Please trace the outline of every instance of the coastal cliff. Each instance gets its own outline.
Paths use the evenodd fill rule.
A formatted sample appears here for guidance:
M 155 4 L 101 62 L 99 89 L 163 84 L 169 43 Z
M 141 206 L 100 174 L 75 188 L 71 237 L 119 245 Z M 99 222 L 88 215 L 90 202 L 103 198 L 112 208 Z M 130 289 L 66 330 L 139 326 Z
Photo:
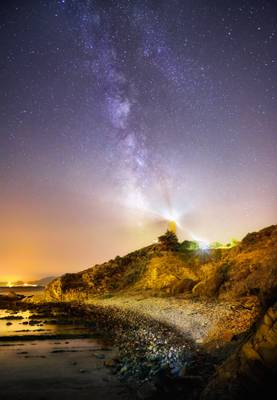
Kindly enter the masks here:
M 147 367 L 157 358 L 155 332 L 149 332 L 150 321 L 157 321 L 168 329 L 174 329 L 189 340 L 196 354 L 204 354 L 203 362 L 199 364 L 197 369 L 198 389 L 194 388 L 194 377 L 190 375 L 190 363 L 186 368 L 185 374 L 180 366 L 178 374 L 183 374 L 182 381 L 186 388 L 188 399 L 216 400 L 223 399 L 230 400 L 244 398 L 250 395 L 253 399 L 258 393 L 270 391 L 277 373 L 277 329 L 276 325 L 277 295 L 277 226 L 273 225 L 258 232 L 251 233 L 233 247 L 203 250 L 190 248 L 187 244 L 179 243 L 174 235 L 167 233 L 161 237 L 158 243 L 86 270 L 75 274 L 66 274 L 52 281 L 46 288 L 45 297 L 47 301 L 74 303 L 86 308 L 88 315 L 100 309 L 98 316 L 108 328 L 120 326 L 118 337 L 119 344 L 124 339 L 124 352 L 130 347 L 129 360 L 133 357 L 133 343 L 144 343 L 145 363 L 141 362 L 141 349 L 138 353 L 139 363 Z M 162 335 L 159 339 L 166 354 L 164 358 L 169 354 L 177 360 L 183 359 L 172 343 L 167 350 L 168 339 L 163 343 Z M 121 370 L 137 370 L 137 364 L 133 368 L 128 360 L 127 367 L 123 365 Z M 132 337 L 132 341 L 128 341 L 128 337 Z M 210 359 L 214 360 L 211 366 Z M 172 369 L 176 368 L 176 362 Z
M 119 257 L 81 272 L 73 274 L 66 274 L 53 280 L 46 288 L 46 295 L 49 300 L 67 301 L 83 299 L 98 295 L 108 294 L 144 292 L 149 296 L 153 295 L 170 296 L 184 294 L 199 298 L 216 298 L 220 300 L 227 300 L 238 299 L 266 305 L 275 298 L 277 290 L 277 226 L 273 225 L 258 232 L 249 234 L 235 246 L 229 249 L 193 250 L 183 249 L 181 245 L 175 249 L 166 249 L 162 243 L 155 244 L 129 254 L 123 257 Z

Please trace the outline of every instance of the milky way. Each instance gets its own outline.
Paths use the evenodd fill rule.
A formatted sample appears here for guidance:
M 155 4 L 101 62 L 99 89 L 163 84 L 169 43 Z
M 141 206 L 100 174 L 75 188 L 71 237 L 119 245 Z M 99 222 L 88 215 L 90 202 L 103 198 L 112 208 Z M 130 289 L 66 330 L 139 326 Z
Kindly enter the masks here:
M 166 227 L 166 219 L 172 217 L 178 220 L 178 232 L 181 239 L 188 237 L 227 241 L 232 237 L 240 238 L 248 232 L 276 222 L 277 208 L 277 142 L 276 123 L 277 7 L 274 1 L 139 1 L 38 0 L 25 2 L 1 2 L 1 56 L 0 63 L 1 97 L 0 178 L 2 198 L 1 205 L 1 240 L 3 244 L 0 275 L 11 273 L 19 276 L 23 270 L 31 274 L 78 269 L 83 266 L 115 256 L 152 242 Z

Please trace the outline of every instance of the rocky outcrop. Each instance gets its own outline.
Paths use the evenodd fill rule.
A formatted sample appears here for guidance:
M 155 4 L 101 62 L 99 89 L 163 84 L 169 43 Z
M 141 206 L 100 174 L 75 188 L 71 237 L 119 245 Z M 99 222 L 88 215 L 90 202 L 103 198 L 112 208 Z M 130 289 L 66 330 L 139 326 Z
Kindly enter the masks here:
M 97 295 L 127 289 L 140 279 L 141 275 L 145 272 L 146 267 L 151 259 L 153 257 L 159 253 L 159 249 L 154 246 L 149 246 L 145 248 L 134 252 L 122 257 L 118 257 L 100 265 L 96 265 L 86 270 L 76 274 L 66 274 L 52 281 L 46 288 L 45 292 L 47 300 L 62 301 L 81 300 L 86 298 L 90 295 Z
M 258 325 L 255 333 L 242 344 L 238 350 L 219 367 L 216 374 L 204 391 L 201 398 L 203 400 L 237 400 L 245 398 L 258 398 L 269 395 L 270 393 L 274 393 L 274 389 L 277 376 L 277 302 L 269 308 Z
M 192 268 L 185 266 L 183 260 L 173 252 L 164 252 L 157 257 L 153 257 L 149 262 L 144 273 L 136 283 L 133 288 L 141 290 L 152 290 L 160 292 L 164 292 L 170 294 L 176 294 L 191 290 L 198 281 L 199 280 L 197 275 Z
M 85 299 L 87 292 L 89 288 L 83 278 L 83 273 L 78 273 L 76 274 L 66 274 L 61 277 L 55 279 L 46 287 L 45 294 L 46 300 L 51 301 L 55 300 L 56 301 L 72 301 L 81 300 Z
M 260 397 L 272 388 L 277 371 L 277 227 L 276 225 L 248 235 L 234 247 L 225 249 L 221 248 L 208 250 L 192 249 L 188 246 L 178 246 L 170 234 L 170 244 L 165 234 L 159 243 L 131 253 L 124 257 L 119 257 L 76 274 L 67 274 L 51 282 L 46 289 L 47 300 L 62 301 L 82 301 L 90 296 L 105 295 L 111 297 L 119 293 L 127 296 L 138 292 L 145 297 L 185 295 L 189 301 L 205 299 L 201 304 L 208 302 L 227 305 L 243 311 L 235 312 L 232 320 L 217 325 L 214 332 L 210 332 L 208 342 L 202 344 L 206 351 L 210 351 L 221 365 L 202 393 L 202 400 L 238 400 L 243 398 Z M 256 322 L 262 314 L 262 310 L 267 310 L 260 321 Z M 217 348 L 219 341 L 221 348 Z
M 277 288 L 277 226 L 272 226 L 255 233 L 249 234 L 235 247 L 223 253 L 221 258 L 217 261 L 213 260 L 200 268 L 200 283 L 193 288 L 193 293 L 197 296 L 212 297 L 216 297 L 220 300 L 247 299 L 251 298 L 265 305 L 272 301 L 276 300 Z
M 25 296 L 23 295 L 18 294 L 15 292 L 11 290 L 9 290 L 6 294 L 0 295 L 0 303 L 3 302 L 14 302 L 19 301 L 25 298 Z

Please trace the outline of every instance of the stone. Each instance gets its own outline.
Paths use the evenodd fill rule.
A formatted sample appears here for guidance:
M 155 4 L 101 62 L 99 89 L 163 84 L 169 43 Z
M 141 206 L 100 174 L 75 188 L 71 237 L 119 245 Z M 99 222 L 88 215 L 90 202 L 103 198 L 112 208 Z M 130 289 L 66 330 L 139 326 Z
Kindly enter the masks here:
M 275 310 L 271 307 L 270 307 L 267 312 L 267 315 L 273 320 L 271 321 L 275 321 L 277 318 L 277 310 Z
M 243 345 L 242 350 L 241 349 L 244 358 L 250 360 L 257 360 L 262 362 L 262 360 L 259 354 L 254 349 L 251 343 L 249 342 L 247 342 L 247 343 Z
M 273 324 L 273 322 L 268 313 L 266 315 L 265 313 L 264 320 L 265 325 L 268 325 L 266 326 L 271 327 Z
M 121 374 L 123 374 L 127 372 L 128 371 L 128 367 L 125 365 L 123 366 L 122 366 L 119 372 Z
M 179 371 L 178 376 L 181 378 L 185 377 L 187 374 L 187 366 L 183 366 Z
M 108 367 L 115 367 L 118 363 L 119 362 L 115 359 L 112 358 L 104 361 L 104 365 Z

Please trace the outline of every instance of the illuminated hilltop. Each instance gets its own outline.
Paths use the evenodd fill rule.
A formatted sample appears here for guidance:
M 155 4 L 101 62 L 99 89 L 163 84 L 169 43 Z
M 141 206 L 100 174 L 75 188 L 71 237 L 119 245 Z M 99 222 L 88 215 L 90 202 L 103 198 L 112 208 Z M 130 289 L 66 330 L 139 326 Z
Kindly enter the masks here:
M 218 248 L 202 249 L 201 247 L 193 246 L 194 242 L 186 241 L 179 243 L 177 237 L 174 232 L 168 230 L 165 234 L 159 237 L 158 242 L 122 257 L 117 256 L 115 259 L 74 274 L 66 274 L 50 283 L 47 288 L 47 297 L 55 300 L 85 298 L 101 294 L 145 291 L 157 295 L 182 295 L 198 297 L 217 297 L 221 299 L 239 298 L 245 296 L 251 296 L 262 302 L 276 291 L 277 259 L 277 225 L 263 229 L 256 233 L 248 234 L 240 243 L 230 248 Z

